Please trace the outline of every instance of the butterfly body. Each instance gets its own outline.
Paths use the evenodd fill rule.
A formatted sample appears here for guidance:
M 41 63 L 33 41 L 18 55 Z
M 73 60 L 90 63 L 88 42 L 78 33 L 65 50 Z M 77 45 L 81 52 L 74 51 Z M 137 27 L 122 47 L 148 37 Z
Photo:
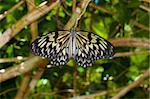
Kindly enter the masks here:
M 31 45 L 31 51 L 35 54 L 44 57 L 48 58 L 48 61 L 49 59 L 51 65 L 57 65 L 55 66 L 65 65 L 71 57 L 72 58 L 73 58 L 77 64 L 83 66 L 83 67 L 92 66 L 93 63 L 98 59 L 104 58 L 108 58 L 114 55 L 114 48 L 110 42 L 99 36 L 90 32 L 80 31 L 76 31 L 75 29 L 71 29 L 71 31 L 60 31 L 52 32 L 44 36 L 37 38 Z
M 76 32 L 73 28 L 70 33 L 70 39 L 68 40 L 70 40 L 69 53 L 69 58 L 74 58 L 76 54 Z

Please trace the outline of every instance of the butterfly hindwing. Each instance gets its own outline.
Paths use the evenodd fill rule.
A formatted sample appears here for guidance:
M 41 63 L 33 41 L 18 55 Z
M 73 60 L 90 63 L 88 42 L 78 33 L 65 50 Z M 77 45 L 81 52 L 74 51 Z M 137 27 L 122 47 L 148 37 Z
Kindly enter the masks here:
M 76 41 L 76 48 L 77 52 L 75 58 L 76 64 L 77 62 L 79 66 L 80 65 L 84 67 L 90 66 L 98 59 L 104 58 L 108 58 L 114 55 L 114 48 L 111 43 L 106 40 L 103 38 L 99 36 L 89 32 L 85 32 L 79 31 L 81 32 L 77 32 Z
M 52 32 L 48 34 L 45 36 L 40 37 L 35 40 L 31 45 L 31 51 L 36 55 L 37 55 L 48 58 L 48 61 L 49 59 L 51 65 L 53 65 L 57 66 L 66 64 L 66 63 L 69 59 L 68 52 L 69 48 L 68 46 L 69 40 L 69 36 L 70 32 L 68 31 L 55 31 L 57 32 Z

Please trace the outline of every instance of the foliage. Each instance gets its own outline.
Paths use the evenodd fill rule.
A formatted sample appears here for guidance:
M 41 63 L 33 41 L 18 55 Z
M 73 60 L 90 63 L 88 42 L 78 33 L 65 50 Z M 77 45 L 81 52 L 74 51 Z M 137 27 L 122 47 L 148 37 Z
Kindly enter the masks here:
M 137 55 L 125 57 L 115 57 L 111 59 L 105 59 L 99 60 L 91 67 L 85 68 L 78 66 L 77 69 L 77 74 L 74 78 L 74 72 L 75 70 L 71 60 L 67 65 L 58 67 L 45 68 L 44 72 L 42 76 L 38 81 L 35 88 L 32 91 L 30 98 L 36 97 L 38 96 L 38 99 L 67 98 L 73 96 L 73 92 L 66 91 L 69 89 L 73 89 L 74 83 L 73 83 L 75 78 L 76 82 L 77 95 L 87 95 L 95 93 L 100 91 L 107 90 L 111 90 L 119 88 L 124 87 L 133 82 L 141 74 L 149 67 L 148 61 L 150 56 L 147 54 L 142 55 Z M 79 25 L 80 30 L 91 31 L 107 39 L 122 38 L 135 38 L 133 37 L 142 38 L 149 38 L 149 34 L 148 31 L 133 24 L 133 21 L 139 22 L 148 28 L 149 22 L 149 16 L 147 12 L 139 7 L 141 5 L 145 5 L 148 4 L 143 1 L 137 0 L 92 0 L 91 3 L 104 8 L 111 13 L 107 13 L 89 6 L 84 14 L 80 20 Z M 56 7 L 49 12 L 44 16 L 37 20 L 38 22 L 38 28 L 39 36 L 47 34 L 50 31 L 63 30 L 63 26 L 67 23 L 70 17 L 67 13 L 72 14 L 72 0 L 66 0 L 60 8 Z M 31 33 L 29 26 L 25 26 L 23 30 L 20 32 L 5 45 L 0 49 L 0 58 L 11 58 L 19 56 L 25 57 L 29 57 L 30 53 Z M 0 84 L 0 97 L 3 99 L 11 98 L 15 97 L 16 93 L 20 86 L 20 84 L 24 77 L 21 75 L 17 77 L 6 81 Z M 26 4 L 24 4 L 11 13 L 6 16 L 6 18 L 0 21 L 0 35 L 2 35 L 5 30 L 9 28 L 25 15 L 28 13 L 28 8 Z M 126 94 L 123 98 L 148 98 L 148 80 L 145 80 L 136 88 Z M 0 2 L 0 12 L 1 14 L 10 9 L 17 3 L 21 1 L 18 0 L 4 0 Z M 142 48 L 122 47 L 116 47 L 116 52 L 141 52 L 146 50 Z M 22 62 L 10 62 L 0 64 L 0 69 L 3 69 L 14 66 Z M 107 94 L 95 97 L 98 99 L 107 99 L 117 94 L 117 92 L 111 92 Z M 44 0 L 35 0 L 37 6 Z M 36 69 L 32 70 L 32 76 L 36 71 Z M 41 93 L 47 93 L 47 95 L 37 95 Z M 78 2 L 81 0 L 77 0 Z

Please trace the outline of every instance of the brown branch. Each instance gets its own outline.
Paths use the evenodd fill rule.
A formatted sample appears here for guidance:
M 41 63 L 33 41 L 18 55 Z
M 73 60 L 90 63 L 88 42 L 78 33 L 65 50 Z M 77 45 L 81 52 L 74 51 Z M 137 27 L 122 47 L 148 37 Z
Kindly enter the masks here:
M 143 51 L 139 52 L 141 51 L 135 52 L 123 52 L 117 53 L 113 56 L 116 57 L 122 57 L 134 55 L 141 55 L 146 54 L 150 54 L 150 50 L 146 50 L 148 51 Z
M 31 70 L 36 67 L 47 65 L 48 62 L 47 59 L 42 59 L 41 57 L 35 56 L 36 57 L 32 57 L 28 59 L 28 60 L 18 65 L 14 66 L 11 67 L 7 69 L 3 69 L 3 72 L 0 72 L 0 83 L 4 81 L 17 76 L 25 73 Z
M 26 92 L 30 79 L 31 73 L 29 72 L 27 73 L 25 73 L 22 81 L 19 89 L 16 96 L 15 95 L 15 99 L 21 99 L 24 95 L 25 91 Z
M 35 40 L 37 38 L 38 34 L 38 23 L 39 22 L 36 21 L 32 22 L 32 24 L 30 26 L 32 38 L 32 41 L 31 42 Z M 30 12 L 36 8 L 35 2 L 34 1 L 36 0 L 26 0 L 26 1 L 28 8 L 29 12 Z
M 150 41 L 147 39 L 133 38 L 120 38 L 116 39 L 113 39 L 109 41 L 115 46 L 118 47 L 118 46 L 122 46 L 135 47 L 148 48 L 150 48 Z
M 150 76 L 150 67 L 148 70 L 143 73 L 145 74 L 140 75 L 139 78 L 132 83 L 130 84 L 126 87 L 121 90 L 116 96 L 112 97 L 112 99 L 119 99 L 123 96 L 128 92 L 139 85 L 141 83 L 148 77 Z
M 0 48 L 4 46 L 7 42 L 10 42 L 8 41 L 12 38 L 19 32 L 27 25 L 28 25 L 39 18 L 47 13 L 53 8 L 57 5 L 59 0 L 57 0 L 57 1 L 53 3 L 49 6 L 48 6 L 45 4 L 41 6 L 40 6 L 36 9 L 35 9 L 31 12 L 26 15 L 15 24 L 10 28 L 7 29 L 2 35 L 1 37 L 0 35 Z
M 27 57 L 17 56 L 19 57 L 9 58 L 0 58 L 0 63 L 13 62 L 17 62 L 24 61 L 28 59 L 28 57 Z
M 21 1 L 11 8 L 10 10 L 6 11 L 2 14 L 0 14 L 0 21 L 4 18 L 9 14 L 11 13 L 19 7 L 24 3 L 24 0 L 21 0 Z
M 124 88 L 117 88 L 119 89 L 111 90 L 101 91 L 88 95 L 79 96 L 71 98 L 69 99 L 95 99 L 96 96 L 102 96 L 112 92 L 117 92 L 121 90 L 122 89 Z
M 64 93 L 72 93 L 70 94 L 74 93 L 74 90 L 70 89 L 63 89 L 65 90 L 60 90 L 56 92 L 55 91 L 50 93 L 44 92 L 34 94 L 33 97 L 36 97 L 33 99 L 38 99 L 39 96 L 55 96 L 57 94 L 66 92 Z

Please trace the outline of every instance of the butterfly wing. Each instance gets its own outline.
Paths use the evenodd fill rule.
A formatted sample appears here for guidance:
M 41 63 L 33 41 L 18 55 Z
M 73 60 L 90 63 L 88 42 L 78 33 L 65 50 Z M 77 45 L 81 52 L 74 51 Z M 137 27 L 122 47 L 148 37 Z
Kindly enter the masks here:
M 95 34 L 89 32 L 85 32 L 79 31 L 81 32 L 77 32 L 76 39 L 76 51 L 77 51 L 75 56 L 75 60 L 78 65 L 80 65 L 84 67 L 91 66 L 92 66 L 92 65 L 97 59 L 106 58 L 112 57 L 114 54 L 114 48 L 112 44 L 103 38 Z
M 48 58 L 48 61 L 49 59 L 51 65 L 59 66 L 60 65 L 64 65 L 69 60 L 68 57 L 69 57 L 68 52 L 69 48 L 68 44 L 69 46 L 70 32 L 68 31 L 55 31 L 57 32 L 52 32 L 48 34 L 45 36 L 40 37 L 35 40 L 31 45 L 31 51 L 36 55 Z

